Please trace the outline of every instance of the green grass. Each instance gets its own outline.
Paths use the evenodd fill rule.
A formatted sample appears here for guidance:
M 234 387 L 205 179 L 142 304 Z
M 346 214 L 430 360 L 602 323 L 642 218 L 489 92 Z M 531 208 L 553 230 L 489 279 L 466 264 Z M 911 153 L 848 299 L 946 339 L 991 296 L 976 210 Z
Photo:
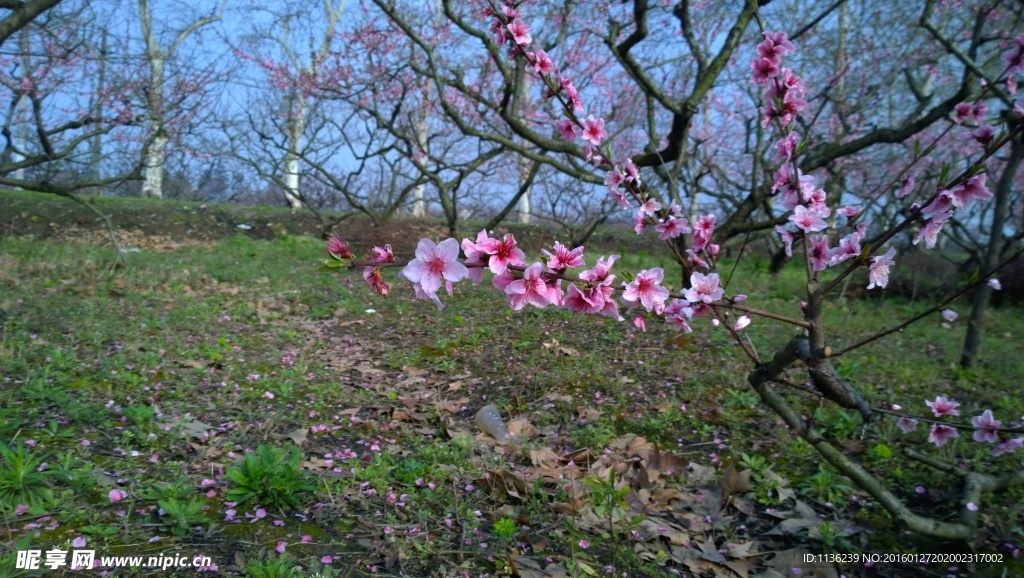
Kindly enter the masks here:
M 605 318 L 581 319 L 557 308 L 512 312 L 491 285 L 459 284 L 440 313 L 431 302 L 415 301 L 407 284 L 398 280 L 388 300 L 368 294 L 358 273 L 332 275 L 318 272 L 319 240 L 288 235 L 264 242 L 237 235 L 208 246 L 131 254 L 128 268 L 114 268 L 114 251 L 90 246 L 0 238 L 0 320 L 0 441 L 45 461 L 49 494 L 2 500 L 6 525 L 24 529 L 26 517 L 50 514 L 59 526 L 39 528 L 31 547 L 45 549 L 82 535 L 101 555 L 170 551 L 212 555 L 221 567 L 254 576 L 338 571 L 414 575 L 507 574 L 510 548 L 587 573 L 580 564 L 602 575 L 665 575 L 665 559 L 637 553 L 616 519 L 612 533 L 552 512 L 549 504 L 616 492 L 530 479 L 517 498 L 487 485 L 485 474 L 531 471 L 531 450 L 600 453 L 618 437 L 634 433 L 707 467 L 757 463 L 756 515 L 739 514 L 700 534 L 721 543 L 756 539 L 775 522 L 762 511 L 774 506 L 770 470 L 831 519 L 855 519 L 875 532 L 857 547 L 873 551 L 963 547 L 910 541 L 875 506 L 853 505 L 851 494 L 805 443 L 790 438 L 744 385 L 750 367 L 724 333 L 698 321 L 693 334 L 677 335 L 650 319 L 647 333 Z M 1022 311 L 1002 308 L 986 317 L 982 362 L 968 374 L 955 367 L 965 324 L 944 324 L 937 316 L 841 358 L 838 371 L 877 401 L 896 402 L 923 416 L 925 400 L 944 394 L 963 402 L 966 417 L 990 407 L 1007 418 L 1024 414 L 1019 388 L 1024 370 L 1016 360 Z M 920 509 L 953 511 L 952 480 L 892 456 L 905 437 L 887 419 L 865 431 L 849 412 L 802 403 L 830 435 L 865 445 L 862 460 Z M 238 486 L 223 476 L 252 450 L 298 446 L 311 489 L 290 468 L 270 498 L 256 481 L 249 502 L 229 508 L 229 491 Z M 925 307 L 871 293 L 834 302 L 826 318 L 841 347 Z M 798 317 L 802 269 L 794 263 L 775 279 L 762 276 L 763 261 L 741 261 L 728 291 L 748 293 L 750 306 Z M 473 439 L 472 412 L 489 402 L 543 430 L 521 447 L 496 448 Z M 1022 544 L 1020 509 L 1024 495 L 1019 489 L 986 498 L 987 519 L 979 551 L 996 551 L 1005 542 Z M 989 460 L 984 448 L 961 437 L 937 453 L 947 459 L 999 470 L 1013 462 Z M 748 330 L 763 358 L 795 334 L 791 327 L 757 319 Z M 675 288 L 674 270 L 657 254 L 621 258 L 617 271 L 664 266 Z M 914 493 L 918 484 L 936 492 L 934 504 Z M 685 487 L 686 477 L 665 476 L 663 483 Z M 111 504 L 108 493 L 117 487 L 127 497 Z M 249 477 L 276 470 L 252 466 Z M 456 405 L 454 412 L 434 403 L 441 399 Z M 725 277 L 733 264 L 725 260 L 718 266 Z M 19 530 L 4 539 L 11 544 L 25 534 Z M 17 487 L 2 496 L 28 495 Z M 17 473 L 13 460 L 0 466 Z M 31 508 L 15 516 L 22 501 Z

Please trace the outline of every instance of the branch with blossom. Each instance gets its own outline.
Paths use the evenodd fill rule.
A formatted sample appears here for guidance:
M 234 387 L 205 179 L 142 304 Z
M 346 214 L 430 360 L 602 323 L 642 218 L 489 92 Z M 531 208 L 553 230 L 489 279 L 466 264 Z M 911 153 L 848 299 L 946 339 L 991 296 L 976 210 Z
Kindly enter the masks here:
M 474 240 L 420 240 L 414 259 L 402 264 L 395 259 L 389 247 L 376 248 L 368 261 L 355 261 L 339 241 L 328 247 L 330 267 L 364 267 L 364 277 L 372 289 L 383 294 L 391 288 L 378 279 L 381 267 L 402 267 L 401 276 L 412 283 L 417 298 L 430 299 L 443 308 L 438 292 L 442 287 L 452 296 L 454 284 L 468 278 L 481 284 L 485 268 L 493 273 L 492 285 L 503 292 L 511 309 L 561 307 L 575 313 L 608 316 L 622 321 L 629 314 L 638 328 L 645 330 L 648 315 L 661 316 L 677 330 L 691 331 L 690 322 L 704 316 L 717 326 L 723 326 L 757 366 L 748 375 L 748 383 L 794 432 L 813 446 L 826 460 L 865 489 L 897 519 L 912 529 L 943 537 L 970 537 L 976 532 L 977 518 L 963 517 L 960 523 L 941 522 L 912 514 L 898 498 L 858 464 L 840 452 L 772 386 L 792 365 L 803 364 L 817 393 L 843 408 L 858 410 L 867 423 L 894 410 L 872 407 L 854 386 L 837 373 L 823 318 L 825 298 L 840 280 L 862 267 L 867 269 L 868 290 L 887 287 L 897 251 L 887 243 L 913 222 L 923 222 L 922 232 L 913 240 L 930 248 L 953 213 L 992 196 L 986 186 L 984 162 L 1022 129 L 1019 125 L 1003 135 L 978 128 L 969 137 L 982 147 L 982 154 L 959 175 L 949 180 L 944 173 L 933 196 L 912 208 L 906 218 L 868 246 L 863 246 L 869 224 L 860 206 L 843 206 L 835 212 L 845 220 L 837 231 L 831 231 L 828 220 L 833 217 L 826 192 L 813 176 L 801 174 L 799 159 L 808 144 L 795 127 L 806 104 L 804 81 L 782 62 L 796 48 L 784 33 L 764 31 L 751 66 L 753 83 L 766 87 L 761 126 L 774 128 L 781 136 L 775 145 L 777 168 L 772 188 L 778 206 L 789 213 L 787 223 L 776 228 L 789 254 L 798 239 L 806 259 L 807 301 L 801 304 L 801 320 L 745 306 L 743 294 L 728 297 L 714 265 L 720 248 L 712 242 L 716 218 L 712 213 L 691 220 L 676 203 L 665 206 L 646 188 L 631 158 L 618 163 L 603 118 L 587 112 L 571 79 L 565 78 L 544 50 L 529 51 L 532 31 L 519 12 L 517 3 L 488 1 L 483 16 L 490 20 L 494 43 L 525 63 L 544 83 L 544 96 L 560 104 L 565 117 L 554 122 L 553 130 L 568 142 L 583 141 L 586 160 L 606 172 L 604 182 L 612 198 L 625 210 L 639 206 L 634 218 L 637 235 L 650 226 L 668 243 L 683 272 L 688 286 L 675 294 L 663 285 L 665 272 L 660 268 L 644 269 L 617 282 L 611 269 L 618 256 L 602 256 L 593 266 L 572 277 L 567 270 L 587 267 L 582 246 L 569 248 L 556 243 L 544 262 L 528 263 L 511 233 L 497 240 L 482 230 Z M 741 333 L 751 323 L 748 313 L 795 325 L 805 332 L 792 339 L 764 363 Z M 1004 428 L 989 408 L 973 419 L 974 440 L 994 445 L 992 455 L 1001 455 L 1024 447 L 1024 437 L 1013 438 L 1017 428 Z M 995 490 L 1013 484 L 1024 476 L 987 476 L 973 473 L 963 495 L 975 501 L 979 486 Z M 958 436 L 957 423 L 934 422 L 927 441 L 939 447 Z M 928 403 L 939 420 L 956 410 L 949 400 L 941 396 Z M 897 427 L 909 432 L 917 425 L 913 417 L 901 415 Z M 845 263 L 842 272 L 828 283 L 822 283 L 822 273 Z M 689 249 L 683 252 L 674 240 L 689 234 Z M 927 313 L 940 312 L 947 320 L 956 314 L 939 306 Z M 976 105 L 957 113 L 984 115 Z M 733 322 L 729 317 L 731 310 L 744 313 Z

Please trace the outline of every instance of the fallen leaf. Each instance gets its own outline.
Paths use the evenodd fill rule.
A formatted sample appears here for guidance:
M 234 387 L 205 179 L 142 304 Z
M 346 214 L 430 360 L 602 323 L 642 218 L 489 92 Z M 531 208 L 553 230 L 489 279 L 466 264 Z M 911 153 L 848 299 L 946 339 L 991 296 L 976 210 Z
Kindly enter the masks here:
M 510 421 L 507 425 L 510 434 L 520 439 L 527 439 L 535 433 L 536 433 L 536 429 L 526 418 L 518 418 Z
M 301 445 L 307 441 L 308 428 L 299 428 L 288 433 L 287 436 L 297 445 Z
M 542 467 L 549 467 L 560 462 L 560 458 L 552 449 L 545 447 L 539 449 L 530 451 L 530 459 L 534 466 Z
M 513 575 L 522 578 L 564 578 L 567 572 L 563 563 L 553 563 L 544 567 L 537 561 L 531 558 L 508 556 L 509 567 Z
M 510 497 L 525 501 L 528 497 L 528 487 L 524 477 L 516 475 L 505 470 L 488 470 L 488 476 L 480 479 L 480 484 L 485 486 L 492 490 L 501 491 L 505 493 Z
M 549 508 L 554 512 L 560 514 L 572 516 L 577 516 L 586 503 L 582 498 L 574 498 L 567 503 L 556 502 L 549 504 Z
M 209 364 L 206 362 L 195 360 L 180 360 L 177 364 L 181 367 L 200 369 L 206 368 Z
M 738 471 L 734 463 L 729 465 L 723 473 L 720 482 L 723 494 L 722 498 L 727 498 L 735 494 L 744 494 L 750 491 L 751 487 L 750 477 L 751 473 L 748 469 L 742 472 Z
M 725 562 L 724 556 L 719 552 L 712 539 L 708 538 L 704 543 L 700 544 L 701 552 L 701 557 L 706 560 L 719 563 Z

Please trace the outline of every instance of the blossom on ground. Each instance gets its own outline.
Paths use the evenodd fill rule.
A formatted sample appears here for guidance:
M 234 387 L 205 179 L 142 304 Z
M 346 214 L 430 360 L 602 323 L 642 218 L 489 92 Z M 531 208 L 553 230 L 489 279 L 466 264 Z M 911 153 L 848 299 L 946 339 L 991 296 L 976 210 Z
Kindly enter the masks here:
M 957 319 L 958 315 L 955 311 L 948 309 L 944 309 L 941 313 L 942 317 L 948 322 L 952 323 Z
M 1001 290 L 1002 288 L 1000 281 L 996 277 L 988 280 L 986 284 L 994 290 Z

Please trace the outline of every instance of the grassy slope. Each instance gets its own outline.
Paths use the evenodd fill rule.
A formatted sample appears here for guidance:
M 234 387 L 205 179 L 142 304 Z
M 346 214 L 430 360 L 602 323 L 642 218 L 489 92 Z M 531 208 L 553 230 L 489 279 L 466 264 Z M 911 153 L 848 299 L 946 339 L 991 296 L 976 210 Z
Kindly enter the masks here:
M 0 307 L 5 318 L 0 344 L 0 441 L 36 441 L 29 453 L 49 462 L 43 477 L 57 498 L 16 517 L 7 507 L 5 545 L 14 546 L 32 516 L 51 514 L 32 543 L 44 548 L 82 535 L 103 554 L 180 551 L 213 555 L 222 569 L 248 570 L 251 576 L 283 561 L 313 570 L 448 575 L 507 571 L 506 553 L 515 551 L 563 566 L 583 563 L 603 574 L 606 565 L 633 575 L 661 575 L 672 545 L 667 539 L 624 540 L 581 519 L 553 514 L 549 504 L 570 502 L 580 491 L 593 502 L 599 491 L 547 479 L 530 450 L 606 453 L 609 463 L 634 463 L 615 439 L 637 433 L 704 466 L 754 468 L 755 478 L 771 467 L 831 522 L 855 519 L 875 534 L 856 533 L 844 543 L 797 536 L 770 539 L 760 535 L 776 522 L 764 510 L 773 503 L 764 483 L 754 485 L 750 511 L 730 511 L 703 526 L 693 503 L 650 518 L 680 524 L 696 542 L 755 543 L 764 552 L 805 544 L 811 551 L 950 551 L 963 546 L 908 540 L 825 469 L 806 446 L 787 437 L 742 384 L 747 365 L 722 333 L 700 324 L 693 335 L 676 335 L 652 320 L 648 333 L 637 333 L 629 323 L 577 318 L 557 309 L 510 312 L 493 288 L 461 284 L 440 313 L 431 303 L 413 301 L 402 281 L 388 300 L 369 296 L 355 273 L 349 283 L 316 271 L 319 242 L 289 235 L 266 241 L 231 235 L 212 245 L 132 254 L 130 268 L 114 271 L 111 250 L 51 241 L 0 239 Z M 981 368 L 967 375 L 954 368 L 963 326 L 933 318 L 848 356 L 839 370 L 878 400 L 898 402 L 924 415 L 923 399 L 945 394 L 964 402 L 969 416 L 988 406 L 1004 417 L 1024 414 L 1018 391 L 1024 369 L 1015 359 L 1022 312 L 1004 308 L 989 318 Z M 300 507 L 275 509 L 254 524 L 224 522 L 229 483 L 219 476 L 246 451 L 264 444 L 283 448 L 302 438 L 303 465 L 315 474 L 315 492 L 300 494 Z M 904 437 L 887 421 L 862 433 L 850 415 L 823 409 L 820 423 L 867 456 L 868 466 L 892 477 L 897 488 L 922 510 L 950 509 L 951 481 L 887 456 Z M 918 308 L 872 295 L 848 301 L 832 313 L 839 343 L 864 336 Z M 773 281 L 757 275 L 764 263 L 741 263 L 733 290 L 750 293 L 752 305 L 793 315 L 799 269 L 795 266 Z M 501 449 L 473 437 L 472 414 L 491 402 L 539 430 L 522 445 Z M 1005 552 L 1005 543 L 1021 545 L 1021 491 L 993 496 L 979 552 Z M 183 504 L 207 492 L 206 510 L 178 529 L 154 511 L 174 498 Z M 756 320 L 749 330 L 763 357 L 790 336 L 792 330 Z M 519 499 L 491 486 L 486 472 L 519 472 L 532 482 Z M 186 226 L 198 227 L 196 213 L 135 201 L 119 201 Z M 958 461 L 988 463 L 977 444 L 958 439 L 938 453 Z M 689 479 L 666 476 L 657 488 L 700 494 L 696 473 Z M 212 438 L 183 437 L 174 423 L 209 424 Z M 622 259 L 621 268 L 632 271 L 659 264 L 654 257 Z M 116 483 L 129 497 L 110 505 L 107 495 Z M 586 475 L 561 459 L 559 476 Z M 494 524 L 507 518 L 515 535 L 507 536 Z M 236 507 L 240 520 L 257 509 L 250 503 Z M 279 541 L 286 541 L 287 557 L 273 552 Z M 288 212 L 266 213 L 282 223 Z

